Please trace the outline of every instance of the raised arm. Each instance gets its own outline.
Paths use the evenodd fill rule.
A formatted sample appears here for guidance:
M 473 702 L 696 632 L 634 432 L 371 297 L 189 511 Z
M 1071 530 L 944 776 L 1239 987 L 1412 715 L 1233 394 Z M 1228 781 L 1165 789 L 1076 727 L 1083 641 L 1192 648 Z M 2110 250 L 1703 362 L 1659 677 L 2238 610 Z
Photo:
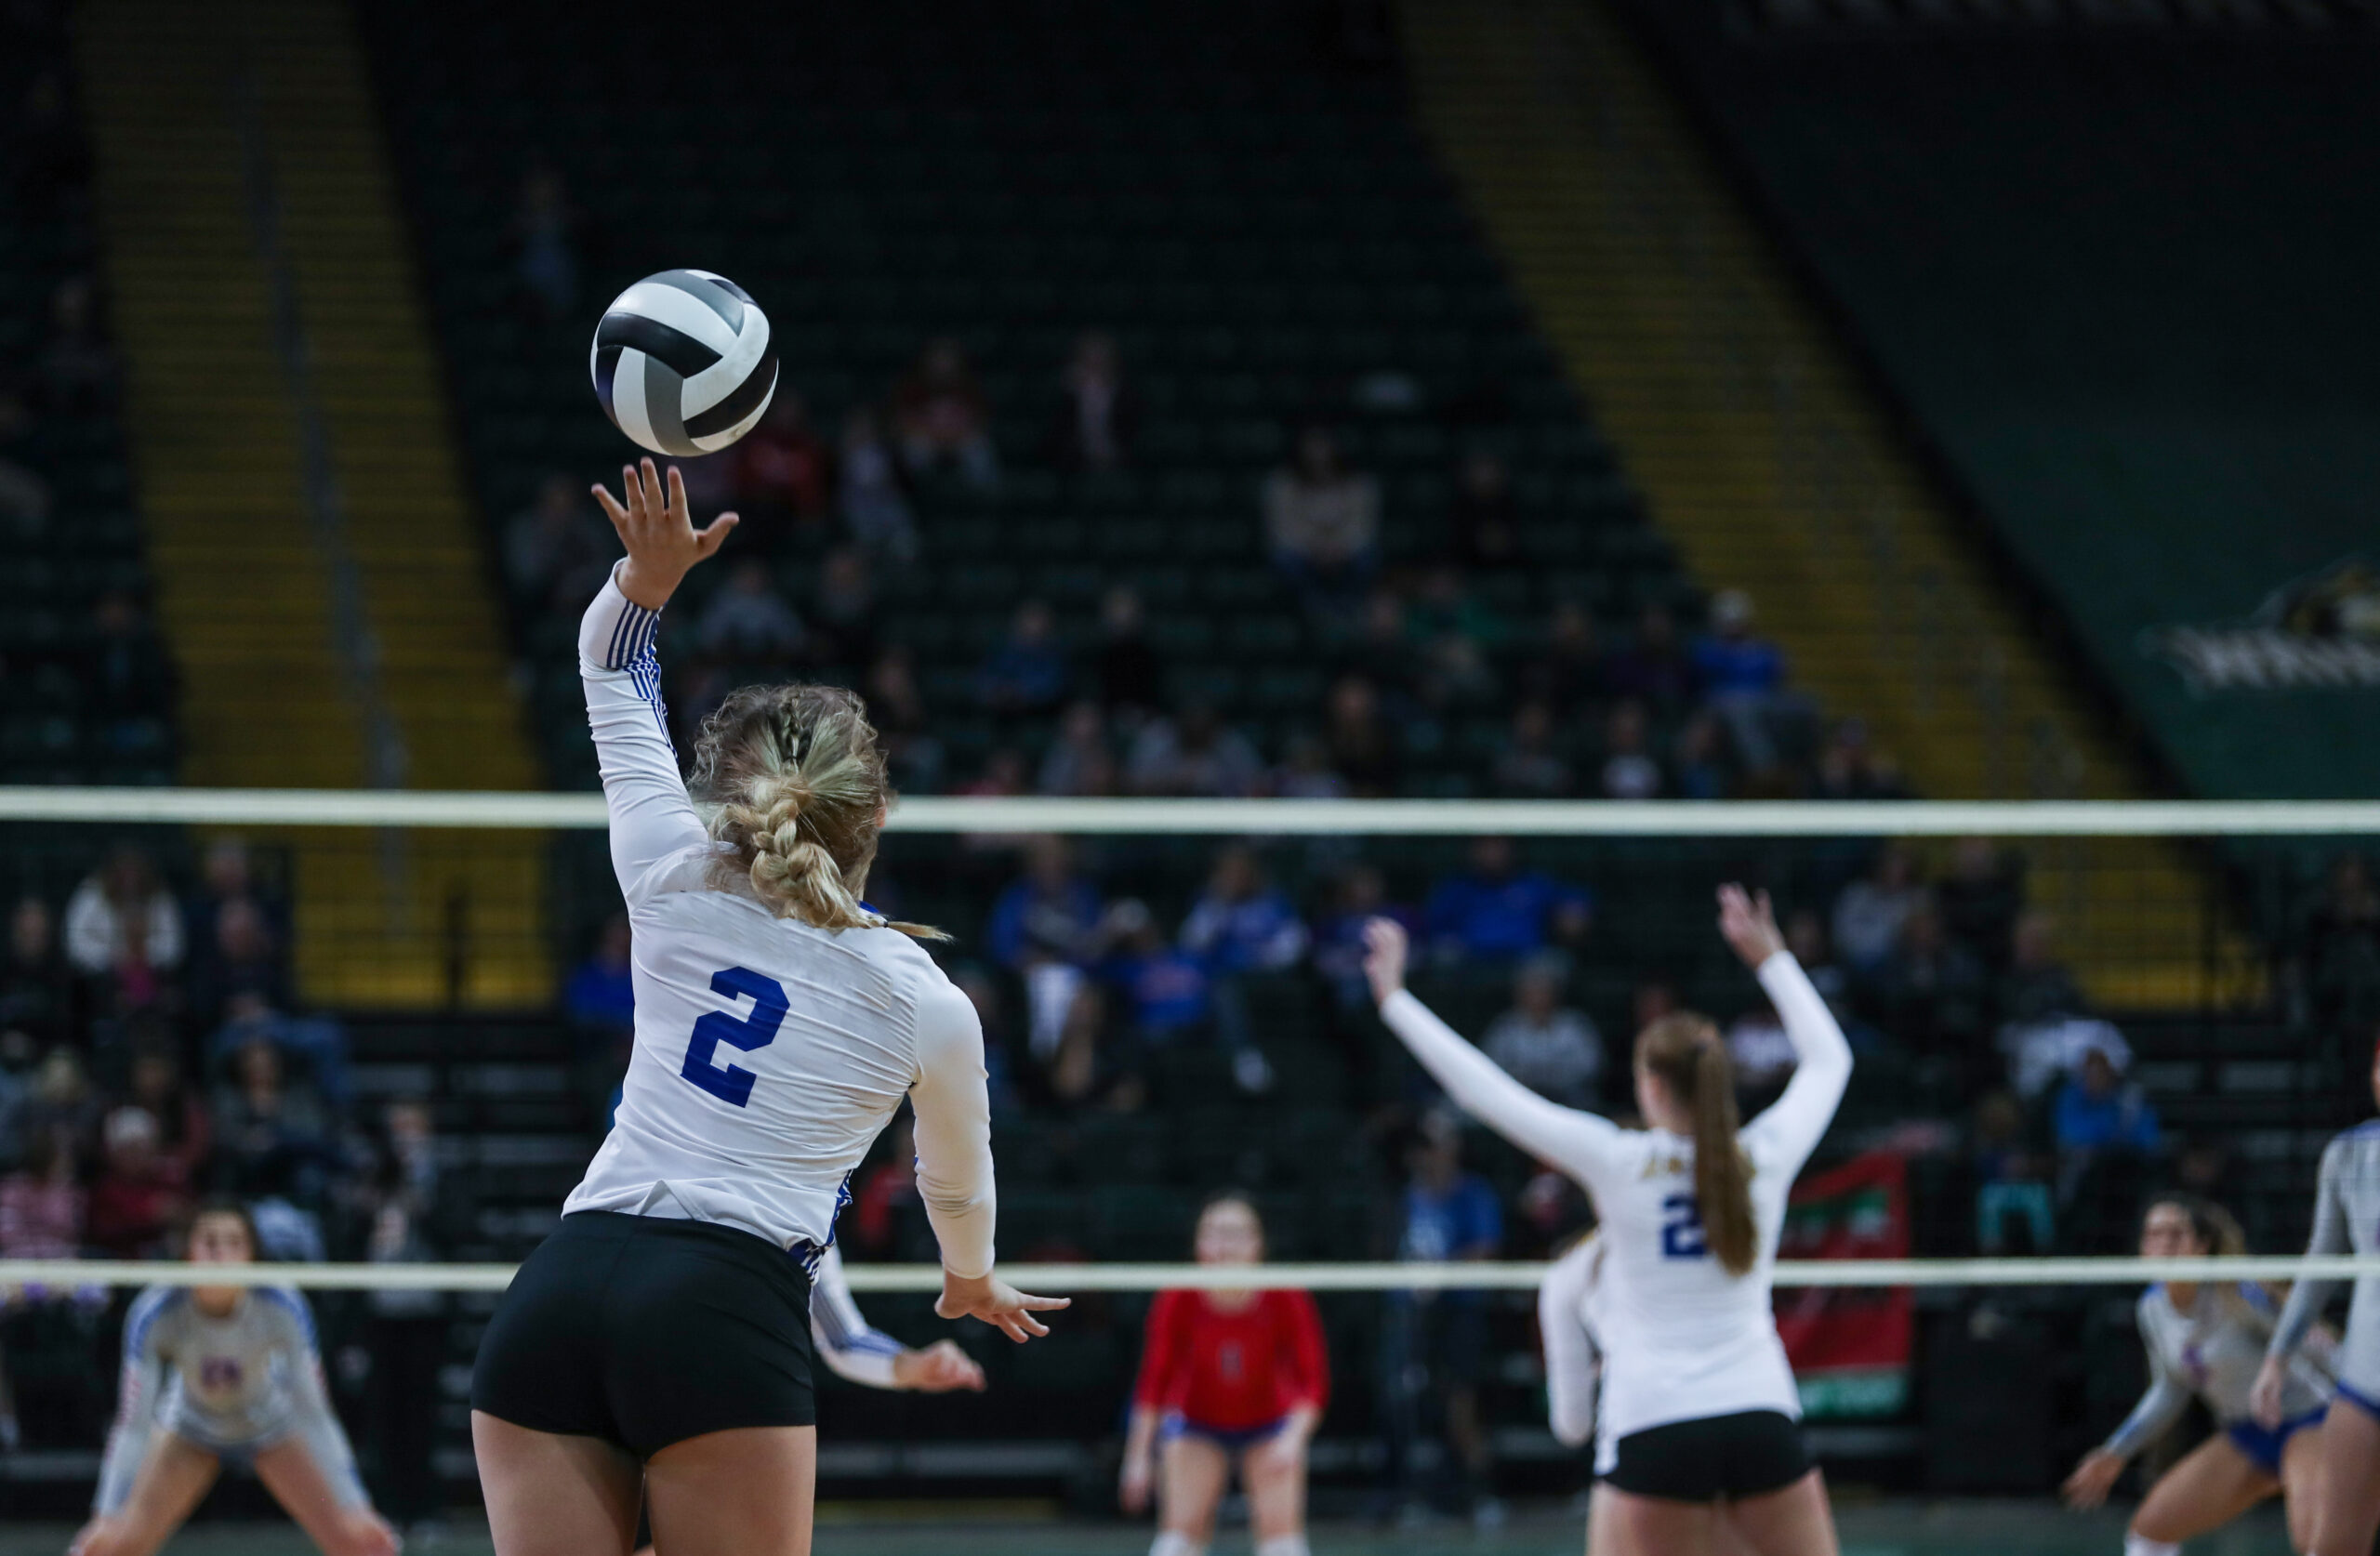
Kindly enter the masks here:
M 996 1325 L 1019 1342 L 1048 1331 L 1032 1314 L 1068 1306 L 1064 1299 L 1026 1297 L 993 1278 L 996 1185 L 989 1145 L 987 1082 L 979 1017 L 968 997 L 936 972 L 929 974 L 919 999 L 916 1043 L 919 1074 L 912 1086 L 919 1191 L 937 1239 L 945 1272 L 945 1290 L 936 1311 L 947 1319 L 970 1314 Z
M 624 503 L 599 485 L 593 491 L 628 551 L 582 617 L 578 646 L 583 686 L 610 816 L 610 842 L 618 883 L 631 906 L 641 899 L 652 865 L 707 837 L 688 798 L 669 738 L 654 644 L 661 611 L 689 569 L 716 551 L 737 521 L 726 513 L 698 533 L 689 521 L 682 481 L 673 465 L 664 484 L 650 458 L 624 470 Z
M 1775 1165 L 1790 1176 L 1807 1159 L 1831 1121 L 1846 1088 L 1853 1062 L 1849 1045 L 1838 1022 L 1785 944 L 1766 891 L 1752 895 L 1731 883 L 1719 889 L 1720 931 L 1740 960 L 1753 970 L 1778 1014 L 1796 1057 L 1795 1071 L 1778 1100 L 1746 1126 L 1742 1133 L 1774 1155 Z
M 1600 1360 L 1599 1347 L 1586 1322 L 1585 1306 L 1602 1251 L 1596 1236 L 1589 1234 L 1553 1265 L 1539 1291 L 1538 1311 L 1545 1365 L 1550 1428 L 1557 1440 L 1570 1448 L 1583 1445 L 1593 1433 Z
M 1606 1118 L 1556 1104 L 1529 1090 L 1448 1026 L 1404 987 L 1406 935 L 1393 920 L 1376 917 L 1365 926 L 1366 969 L 1382 1020 L 1458 1105 L 1523 1150 L 1561 1168 L 1594 1193 L 1606 1181 L 1621 1131 Z

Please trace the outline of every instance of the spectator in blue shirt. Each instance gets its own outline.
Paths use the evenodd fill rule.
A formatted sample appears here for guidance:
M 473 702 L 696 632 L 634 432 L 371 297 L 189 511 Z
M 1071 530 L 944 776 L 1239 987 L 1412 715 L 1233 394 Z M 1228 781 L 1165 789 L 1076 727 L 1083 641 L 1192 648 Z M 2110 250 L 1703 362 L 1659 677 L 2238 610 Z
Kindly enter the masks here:
M 1025 873 L 997 898 L 985 933 L 987 946 L 997 960 L 1019 973 L 1026 990 L 1028 1016 L 1027 1043 L 1032 1057 L 1046 1062 L 1061 1039 L 1068 1009 L 1082 985 L 1085 968 L 1096 957 L 1103 906 L 1100 893 L 1092 883 L 1074 873 L 1065 842 L 1057 837 L 1044 836 L 1030 839 L 1024 851 Z
M 1343 1009 L 1369 1010 L 1373 1005 L 1362 967 L 1367 951 L 1363 940 L 1363 927 L 1371 917 L 1385 916 L 1396 921 L 1414 941 L 1423 938 L 1420 916 L 1408 906 L 1388 901 L 1384 877 L 1375 866 L 1358 864 L 1347 870 L 1335 883 L 1331 910 L 1316 936 L 1313 962 Z
M 574 1025 L 591 1032 L 624 1033 L 632 1032 L 634 1003 L 631 971 L 631 932 L 626 915 L 615 913 L 604 922 L 592 953 L 573 971 L 565 984 L 563 1001 L 566 1013 Z
M 1270 1086 L 1270 1068 L 1253 1041 L 1244 981 L 1247 975 L 1287 970 L 1302 961 L 1312 942 L 1306 927 L 1287 896 L 1267 884 L 1252 849 L 1234 843 L 1218 855 L 1206 890 L 1194 905 L 1180 932 L 1181 948 L 1199 961 L 1212 978 L 1218 1036 L 1232 1053 L 1236 1078 L 1243 1089 L 1259 1093 Z
M 1254 851 L 1244 844 L 1232 844 L 1218 853 L 1206 889 L 1185 918 L 1180 935 L 1182 946 L 1217 974 L 1281 970 L 1297 965 L 1310 944 L 1309 931 L 1286 894 L 1266 883 Z
M 1695 642 L 1691 657 L 1700 691 L 1710 706 L 1726 721 L 1737 748 L 1749 768 L 1756 771 L 1776 767 L 1779 756 L 1770 720 L 1782 704 L 1787 665 L 1779 648 L 1752 632 L 1752 605 L 1749 595 L 1731 588 L 1713 598 L 1711 615 L 1712 630 Z
M 581 1097 L 591 1116 L 608 1121 L 631 1053 L 634 1002 L 631 973 L 631 932 L 626 914 L 615 914 L 605 920 L 591 954 L 570 974 L 563 990 L 563 1009 L 575 1039 L 574 1066 Z
M 1069 677 L 1053 614 L 1047 604 L 1038 600 L 1026 601 L 1019 607 L 1007 637 L 984 666 L 979 675 L 979 695 L 985 706 L 993 713 L 1029 715 L 1047 714 L 1057 708 L 1065 697 Z
M 1383 1337 L 1389 1474 L 1392 1492 L 1409 1502 L 1432 1490 L 1461 1511 L 1477 1512 L 1485 1501 L 1489 1471 L 1488 1442 L 1480 1419 L 1477 1391 L 1486 1363 L 1486 1313 L 1481 1293 L 1472 1289 L 1437 1292 L 1400 1292 L 1390 1296 Z M 1447 1113 L 1433 1113 L 1423 1119 L 1418 1143 L 1408 1156 L 1409 1171 L 1397 1256 L 1401 1261 L 1485 1260 L 1496 1257 L 1503 1237 L 1501 1207 L 1486 1180 L 1463 1169 L 1460 1124 Z M 1441 1485 L 1424 1488 L 1415 1481 L 1413 1448 L 1425 1433 L 1440 1443 Z
M 1425 910 L 1426 928 L 1440 955 L 1502 963 L 1526 957 L 1554 944 L 1574 947 L 1584 941 L 1592 923 L 1592 900 L 1586 891 L 1559 882 L 1542 872 L 1520 870 L 1511 838 L 1483 836 L 1472 843 L 1469 872 L 1445 879 L 1433 890 Z
M 1209 971 L 1190 952 L 1168 943 L 1148 907 L 1137 900 L 1128 899 L 1116 903 L 1107 916 L 1106 929 L 1117 947 L 1099 968 L 1104 979 L 1119 991 L 1133 1033 L 1146 1043 L 1160 1044 L 1205 1029 L 1212 1011 Z
M 2147 1154 L 2157 1149 L 2160 1137 L 2157 1114 L 2139 1086 L 2128 1080 L 2104 1046 L 2087 1048 L 2056 1101 L 2054 1118 L 2055 1137 L 2060 1153 L 2118 1150 Z

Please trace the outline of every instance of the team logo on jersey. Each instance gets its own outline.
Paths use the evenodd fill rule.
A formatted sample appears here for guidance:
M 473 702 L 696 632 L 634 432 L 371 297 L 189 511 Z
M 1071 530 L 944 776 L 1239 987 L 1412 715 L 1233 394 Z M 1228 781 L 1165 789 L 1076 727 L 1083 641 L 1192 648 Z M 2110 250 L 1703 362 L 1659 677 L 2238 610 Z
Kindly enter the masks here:
M 244 1370 L 239 1361 L 233 1357 L 209 1356 L 202 1359 L 199 1371 L 199 1385 L 201 1392 L 211 1393 L 236 1390 L 240 1387 L 244 1375 Z
M 2289 583 L 2271 592 L 2249 616 L 2231 623 L 2152 628 L 2142 635 L 2141 651 L 2172 665 L 2194 696 L 2245 692 L 2380 688 L 2380 566 L 2362 557 L 2349 557 Z

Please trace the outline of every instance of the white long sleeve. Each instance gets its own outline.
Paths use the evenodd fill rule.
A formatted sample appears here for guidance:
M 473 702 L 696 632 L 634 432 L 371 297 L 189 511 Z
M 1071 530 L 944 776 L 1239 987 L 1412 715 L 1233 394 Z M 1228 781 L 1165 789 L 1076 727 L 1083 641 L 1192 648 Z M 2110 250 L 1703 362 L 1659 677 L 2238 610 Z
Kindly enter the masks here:
M 900 1387 L 895 1376 L 895 1363 L 907 1348 L 869 1325 L 860 1312 L 843 1272 L 840 1251 L 830 1246 L 820 1260 L 813 1279 L 810 1304 L 812 1331 L 817 1351 L 832 1371 L 850 1381 L 872 1388 L 892 1390 Z
M 979 1016 L 967 995 L 945 982 L 920 996 L 917 1017 L 917 1051 L 920 1073 L 910 1092 L 916 1118 L 915 1132 L 919 1188 L 946 1270 L 968 1279 L 986 1275 L 993 1267 L 996 1193 L 989 1137 L 988 1090 Z
M 1596 1234 L 1588 1235 L 1552 1266 L 1538 1293 L 1538 1310 L 1546 1374 L 1550 1429 L 1556 1439 L 1567 1446 L 1581 1447 L 1593 1436 L 1596 1418 L 1597 1388 L 1602 1365 L 1600 1349 L 1586 1314 L 1604 1250 Z
M 94 1503 L 95 1509 L 106 1512 L 125 1508 L 154 1436 L 160 1402 L 166 1384 L 167 1371 L 153 1324 L 140 1321 L 161 1304 L 147 1293 L 127 1318 L 117 1414 L 108 1436 Z
M 1380 1005 L 1381 1017 L 1456 1104 L 1525 1151 L 1558 1167 L 1598 1194 L 1610 1180 L 1621 1130 L 1606 1118 L 1549 1101 L 1511 1077 L 1488 1057 L 1449 1027 L 1408 990 L 1400 989 Z
M 651 890 L 655 865 L 691 847 L 708 844 L 708 837 L 688 797 L 669 735 L 654 643 L 661 616 L 627 600 L 617 587 L 616 568 L 582 618 L 579 640 L 580 672 L 610 819 L 610 843 L 616 875 L 626 900 L 634 907 Z
M 2188 1407 L 2194 1391 L 2173 1372 L 2144 1312 L 2139 1322 L 2150 1376 L 2149 1384 L 2134 1408 L 2102 1444 L 2103 1450 L 2127 1458 L 2169 1430 Z
M 1831 1123 L 1847 1086 L 1853 1064 L 1851 1048 L 1836 1020 L 1792 953 L 1778 950 L 1761 964 L 1756 976 L 1779 1014 L 1797 1060 L 1795 1072 L 1777 1101 L 1744 1127 L 1741 1134 L 1749 1145 L 1774 1153 L 1773 1158 L 1789 1179 L 1807 1160 Z
M 2352 1252 L 2352 1242 L 2342 1191 L 2350 1158 L 2349 1137 L 2343 1136 L 2327 1145 L 2319 1167 L 2317 1204 L 2307 1250 L 2308 1256 L 2338 1255 Z M 2341 1282 L 2334 1279 L 2305 1279 L 2294 1283 L 2273 1330 L 2268 1355 L 2286 1362 L 2300 1345 Z

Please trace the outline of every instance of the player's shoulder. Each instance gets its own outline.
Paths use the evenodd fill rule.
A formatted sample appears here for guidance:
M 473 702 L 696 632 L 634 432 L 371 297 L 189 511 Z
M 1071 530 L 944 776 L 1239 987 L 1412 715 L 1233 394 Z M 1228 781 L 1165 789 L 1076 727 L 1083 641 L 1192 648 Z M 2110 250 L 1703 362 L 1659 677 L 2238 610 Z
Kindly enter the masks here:
M 2351 1161 L 2380 1154 L 2380 1119 L 2373 1119 L 2341 1131 L 2326 1146 L 2321 1160 L 2321 1170 L 2327 1173 L 2345 1171 Z
M 267 1313 L 291 1328 L 307 1345 L 314 1344 L 315 1325 L 310 1303 L 295 1286 L 271 1286 L 256 1287 L 253 1294 Z
M 2135 1302 L 2135 1314 L 2144 1325 L 2156 1323 L 2174 1311 L 2170 1296 L 2163 1283 L 2160 1282 L 2151 1285 L 2142 1291 Z
M 180 1310 L 187 1300 L 188 1288 L 177 1286 L 152 1286 L 141 1290 L 127 1310 L 126 1321 L 126 1349 L 135 1349 L 160 1323 Z

